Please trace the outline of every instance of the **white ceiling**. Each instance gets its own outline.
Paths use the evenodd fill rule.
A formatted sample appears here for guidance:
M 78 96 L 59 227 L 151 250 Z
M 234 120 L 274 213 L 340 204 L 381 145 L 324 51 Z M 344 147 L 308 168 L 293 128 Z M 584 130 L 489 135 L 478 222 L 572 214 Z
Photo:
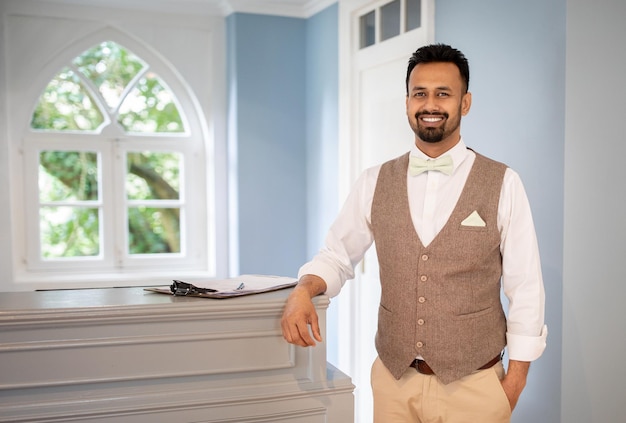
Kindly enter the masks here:
M 265 14 L 294 17 L 307 18 L 338 1 L 336 0 L 44 0 L 48 3 L 109 7 L 132 10 L 139 10 L 148 8 L 153 11 L 176 13 L 184 12 L 193 14 L 210 15 L 227 15 L 234 12 Z

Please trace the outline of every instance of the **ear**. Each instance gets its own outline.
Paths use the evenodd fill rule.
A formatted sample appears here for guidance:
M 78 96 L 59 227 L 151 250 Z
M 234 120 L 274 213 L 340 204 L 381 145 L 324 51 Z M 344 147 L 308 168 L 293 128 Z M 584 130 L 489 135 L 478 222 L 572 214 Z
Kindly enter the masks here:
M 463 95 L 461 105 L 461 112 L 462 116 L 464 116 L 468 114 L 470 110 L 472 101 L 472 97 L 471 92 L 468 92 Z

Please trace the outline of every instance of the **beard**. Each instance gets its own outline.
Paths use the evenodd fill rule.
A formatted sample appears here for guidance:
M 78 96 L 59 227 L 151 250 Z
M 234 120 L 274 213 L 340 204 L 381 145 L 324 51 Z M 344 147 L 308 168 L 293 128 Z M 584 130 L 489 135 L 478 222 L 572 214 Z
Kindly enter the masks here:
M 444 138 L 447 121 L 448 117 L 449 117 L 448 113 L 444 113 L 430 114 L 428 115 L 443 116 L 445 119 L 444 123 L 438 127 L 425 127 L 420 124 L 420 116 L 428 113 L 417 113 L 415 117 L 417 124 L 417 134 L 422 141 L 429 143 L 436 143 L 442 141 Z
M 411 126 L 415 134 L 423 141 L 427 143 L 436 143 L 440 142 L 454 132 L 459 127 L 461 111 L 459 107 L 458 119 L 451 121 L 448 120 L 449 114 L 445 112 L 441 113 L 437 113 L 419 112 L 415 114 L 415 124 L 411 123 Z M 425 127 L 421 125 L 420 117 L 421 115 L 437 116 L 441 116 L 445 119 L 443 124 L 438 127 Z

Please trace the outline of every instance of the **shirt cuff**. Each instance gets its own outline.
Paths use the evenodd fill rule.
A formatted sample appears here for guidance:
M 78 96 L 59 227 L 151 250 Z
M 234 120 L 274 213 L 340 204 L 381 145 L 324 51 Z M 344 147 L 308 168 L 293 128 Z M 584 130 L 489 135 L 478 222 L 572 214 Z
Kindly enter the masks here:
M 524 361 L 530 362 L 535 360 L 541 356 L 546 347 L 546 340 L 548 333 L 547 325 L 544 325 L 539 336 L 531 336 L 512 334 L 507 332 L 506 336 L 509 360 Z
M 307 263 L 301 267 L 298 273 L 298 280 L 304 275 L 309 274 L 315 275 L 323 279 L 326 284 L 326 289 L 325 294 L 330 297 L 334 297 L 338 295 L 342 287 L 342 282 L 337 277 L 336 271 L 329 265 L 321 261 L 319 261 L 314 264 L 311 262 Z

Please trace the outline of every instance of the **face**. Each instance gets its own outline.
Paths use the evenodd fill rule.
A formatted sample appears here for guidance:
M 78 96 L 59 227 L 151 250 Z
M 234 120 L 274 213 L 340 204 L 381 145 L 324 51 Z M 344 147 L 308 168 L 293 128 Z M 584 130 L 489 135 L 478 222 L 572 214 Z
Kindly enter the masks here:
M 420 143 L 449 145 L 449 149 L 460 140 L 460 118 L 468 113 L 471 105 L 471 93 L 465 93 L 464 82 L 458 69 L 455 64 L 443 62 L 417 64 L 409 76 L 408 94 L 406 102 L 406 110 L 409 123 L 416 136 L 416 143 Z

